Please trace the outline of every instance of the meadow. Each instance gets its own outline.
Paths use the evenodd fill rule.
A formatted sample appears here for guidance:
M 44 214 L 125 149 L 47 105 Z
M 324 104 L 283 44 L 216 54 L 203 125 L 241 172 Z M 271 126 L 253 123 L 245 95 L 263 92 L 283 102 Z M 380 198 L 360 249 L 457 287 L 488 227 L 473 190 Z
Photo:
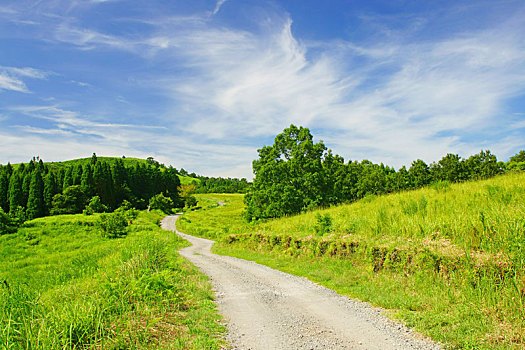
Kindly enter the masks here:
M 113 239 L 103 238 L 97 225 L 98 215 L 65 215 L 40 218 L 25 223 L 18 233 L 0 236 L 0 349 L 6 349 L 204 349 L 218 349 L 223 345 L 222 334 L 225 330 L 216 311 L 210 284 L 206 278 L 176 252 L 187 244 L 174 233 L 162 230 L 157 226 L 164 214 L 154 211 L 140 213 L 128 227 L 127 237 Z
M 287 272 L 307 277 L 339 292 L 386 308 L 391 316 L 450 347 L 484 349 L 522 349 L 525 345 L 525 173 L 512 173 L 487 180 L 455 184 L 439 182 L 419 190 L 379 196 L 369 196 L 351 204 L 345 204 L 278 219 L 246 223 L 242 216 L 244 208 L 242 195 L 200 195 L 202 210 L 187 213 L 176 224 L 184 232 L 217 240 L 215 252 L 253 260 Z M 225 206 L 219 207 L 210 201 L 227 202 Z

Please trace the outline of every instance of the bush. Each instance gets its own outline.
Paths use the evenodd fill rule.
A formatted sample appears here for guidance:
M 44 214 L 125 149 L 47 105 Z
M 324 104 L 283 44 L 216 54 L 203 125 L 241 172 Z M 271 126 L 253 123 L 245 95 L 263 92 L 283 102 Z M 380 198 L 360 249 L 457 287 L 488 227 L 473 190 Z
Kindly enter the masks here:
M 121 212 L 116 212 L 108 214 L 101 214 L 99 220 L 97 221 L 97 225 L 102 231 L 102 236 L 108 238 L 118 238 L 127 235 L 127 231 L 128 221 L 125 215 Z
M 188 208 L 195 207 L 197 204 L 197 199 L 193 196 L 187 196 L 185 200 L 185 207 Z
M 0 206 L 0 235 L 15 233 L 17 230 L 17 225 L 11 217 L 3 211 L 3 210 Z
M 330 233 L 332 230 L 332 220 L 330 215 L 328 214 L 322 215 L 317 213 L 316 218 L 317 222 L 314 226 L 315 231 L 317 235 L 322 235 L 320 236 Z
M 161 193 L 162 194 L 158 194 L 150 199 L 149 203 L 150 209 L 158 209 L 167 214 L 171 213 L 174 206 L 172 199 L 168 197 L 166 197 Z

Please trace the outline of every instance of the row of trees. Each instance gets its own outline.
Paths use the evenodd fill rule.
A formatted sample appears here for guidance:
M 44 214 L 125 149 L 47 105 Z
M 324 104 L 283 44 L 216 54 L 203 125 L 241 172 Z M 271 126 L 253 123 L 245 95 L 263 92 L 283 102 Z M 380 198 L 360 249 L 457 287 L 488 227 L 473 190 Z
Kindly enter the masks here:
M 171 167 L 140 163 L 130 167 L 126 167 L 122 159 L 114 159 L 110 162 L 100 161 L 94 153 L 89 162 L 59 168 L 53 165 L 45 164 L 36 157 L 27 164 L 0 166 L 0 207 L 4 213 L 9 213 L 10 217 L 31 219 L 47 215 L 77 213 L 81 212 L 94 197 L 98 197 L 101 204 L 110 210 L 114 210 L 125 201 L 129 201 L 133 206 L 139 209 L 145 209 L 151 198 L 158 194 L 162 193 L 173 202 L 174 207 L 181 207 L 185 205 L 179 195 L 178 188 L 180 184 L 177 170 Z
M 196 177 L 201 181 L 195 182 L 195 193 L 246 193 L 251 185 L 245 178 L 240 179 L 234 178 L 222 178 L 198 176 Z
M 353 201 L 366 196 L 418 188 L 436 182 L 443 181 L 454 182 L 491 177 L 506 171 L 506 164 L 497 160 L 496 156 L 487 150 L 465 159 L 456 154 L 447 154 L 440 160 L 429 165 L 419 159 L 413 162 L 408 169 L 404 166 L 397 171 L 393 168 L 382 164 L 375 164 L 367 160 L 345 162 L 341 156 L 335 155 L 321 142 L 315 143 L 309 129 L 292 125 L 276 137 L 272 146 L 266 146 L 258 150 L 259 158 L 253 162 L 254 179 L 252 187 L 245 197 L 247 220 L 278 217 L 297 213 L 312 208 Z M 508 165 L 518 169 L 525 164 L 525 150 L 510 159 Z

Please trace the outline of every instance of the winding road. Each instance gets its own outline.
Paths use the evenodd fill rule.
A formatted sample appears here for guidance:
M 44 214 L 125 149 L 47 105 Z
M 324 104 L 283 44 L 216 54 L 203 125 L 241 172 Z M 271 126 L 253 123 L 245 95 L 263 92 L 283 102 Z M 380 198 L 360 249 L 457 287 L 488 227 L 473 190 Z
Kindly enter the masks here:
M 216 255 L 210 252 L 213 241 L 176 232 L 194 245 L 180 250 L 180 254 L 189 260 L 209 276 L 214 289 L 219 312 L 224 316 L 228 330 L 227 341 L 231 349 L 270 349 L 274 350 L 323 349 L 441 349 L 440 345 L 429 340 L 402 325 L 383 316 L 383 310 L 367 303 L 346 297 L 303 278 L 284 273 L 256 263 L 232 257 Z M 167 230 L 176 231 L 175 224 L 179 214 L 164 218 L 160 226 Z

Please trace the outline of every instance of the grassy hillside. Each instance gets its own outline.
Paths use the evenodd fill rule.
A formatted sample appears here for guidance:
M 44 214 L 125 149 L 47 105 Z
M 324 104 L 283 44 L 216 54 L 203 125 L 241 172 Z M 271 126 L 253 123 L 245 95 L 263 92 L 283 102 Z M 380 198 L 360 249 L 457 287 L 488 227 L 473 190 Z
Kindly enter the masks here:
M 265 222 L 248 224 L 240 217 L 243 210 L 242 195 L 202 195 L 203 198 L 220 200 L 229 204 L 223 207 L 210 206 L 205 210 L 187 213 L 179 223 L 182 231 L 219 240 L 217 252 L 255 260 L 294 274 L 303 275 L 340 292 L 388 308 L 393 316 L 405 320 L 407 324 L 438 340 L 461 348 L 502 349 L 524 348 L 525 342 L 525 173 L 497 177 L 490 180 L 457 184 L 440 183 L 420 190 L 376 197 L 368 197 L 355 203 Z
M 97 216 L 67 215 L 42 218 L 28 222 L 15 234 L 0 236 L 0 347 L 6 349 L 54 349 L 93 348 L 116 349 L 133 348 L 212 349 L 219 348 L 222 343 L 218 336 L 224 329 L 218 322 L 219 317 L 212 302 L 212 292 L 206 278 L 176 253 L 186 243 L 173 233 L 161 230 L 157 224 L 162 216 L 155 212 L 141 212 L 129 227 L 128 237 L 118 239 L 103 239 L 95 223 Z

